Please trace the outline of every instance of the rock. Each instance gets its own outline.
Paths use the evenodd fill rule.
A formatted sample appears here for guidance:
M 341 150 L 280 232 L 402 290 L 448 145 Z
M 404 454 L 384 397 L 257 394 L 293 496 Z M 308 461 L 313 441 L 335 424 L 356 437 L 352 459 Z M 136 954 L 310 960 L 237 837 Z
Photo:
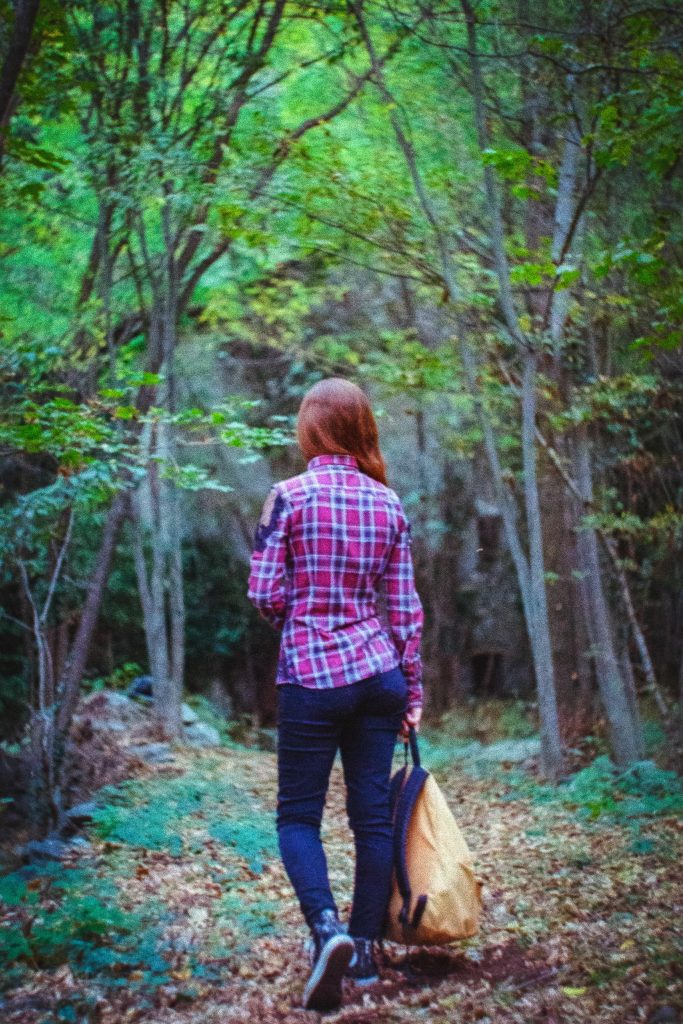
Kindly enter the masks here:
M 63 860 L 73 851 L 85 852 L 91 848 L 90 842 L 82 837 L 76 837 L 66 840 L 58 832 L 52 832 L 43 840 L 31 840 L 19 851 L 23 861 L 29 863 L 51 860 Z
M 197 721 L 192 724 L 185 727 L 183 731 L 184 740 L 190 747 L 205 747 L 218 746 L 220 743 L 220 734 L 216 728 L 201 721 Z
M 114 691 L 102 690 L 91 695 L 82 701 L 78 709 L 77 720 L 89 719 L 94 729 L 118 732 L 142 724 L 145 720 L 145 714 L 128 696 Z
M 140 759 L 149 764 L 156 764 L 173 763 L 175 759 L 171 749 L 170 744 L 161 742 L 129 746 L 127 749 L 129 754 Z
M 98 805 L 93 802 L 88 802 L 75 805 L 67 810 L 59 830 L 59 834 L 63 837 L 72 835 L 78 830 L 91 822 L 94 814 L 98 809 Z
M 69 840 L 68 846 L 73 849 L 73 848 L 77 849 L 81 852 L 91 849 L 91 844 L 88 840 L 81 836 L 76 836 Z
M 25 863 L 29 863 L 37 861 L 54 860 L 62 860 L 69 854 L 69 844 L 57 836 L 50 835 L 42 840 L 33 840 L 28 842 L 21 850 L 21 856 Z
M 468 752 L 468 756 L 478 761 L 490 763 L 501 763 L 521 764 L 530 759 L 538 757 L 540 753 L 540 740 L 536 738 L 516 739 L 504 740 L 486 745 L 480 744 L 478 750 L 472 750 Z
M 191 725 L 195 723 L 199 720 L 197 715 L 189 705 L 185 703 L 181 704 L 182 725 Z
M 73 806 L 66 811 L 66 817 L 72 822 L 78 826 L 82 826 L 92 821 L 94 815 L 98 809 L 98 805 L 93 802 L 85 802 Z
M 539 738 L 533 737 L 528 738 L 504 741 L 500 743 L 500 748 L 497 752 L 499 760 L 503 762 L 516 763 L 521 764 L 528 760 L 534 760 L 541 756 L 541 743 Z
M 104 718 L 95 718 L 90 720 L 94 731 L 104 732 L 121 733 L 126 732 L 128 727 L 124 722 L 117 720 L 111 720 Z

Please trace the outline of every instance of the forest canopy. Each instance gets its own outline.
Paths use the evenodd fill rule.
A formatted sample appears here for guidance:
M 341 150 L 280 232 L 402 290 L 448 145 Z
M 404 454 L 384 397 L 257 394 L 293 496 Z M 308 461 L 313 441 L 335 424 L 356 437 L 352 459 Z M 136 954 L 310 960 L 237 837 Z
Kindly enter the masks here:
M 304 469 L 292 435 L 297 406 L 307 387 L 325 375 L 358 380 L 376 405 L 391 478 L 413 519 L 417 578 L 426 613 L 424 650 L 427 709 L 435 721 L 461 700 L 494 696 L 524 701 L 540 734 L 542 772 L 562 777 L 578 744 L 590 736 L 622 767 L 644 758 L 653 735 L 667 767 L 680 756 L 683 610 L 681 271 L 682 20 L 676 4 L 383 0 L 136 0 L 91 3 L 15 0 L 0 28 L 0 296 L 1 725 L 6 756 L 29 756 L 43 821 L 60 817 L 69 729 L 82 694 L 150 674 L 160 729 L 170 738 L 181 735 L 183 692 L 211 694 L 229 713 L 271 725 L 276 640 L 246 605 L 246 575 L 253 528 L 271 481 Z

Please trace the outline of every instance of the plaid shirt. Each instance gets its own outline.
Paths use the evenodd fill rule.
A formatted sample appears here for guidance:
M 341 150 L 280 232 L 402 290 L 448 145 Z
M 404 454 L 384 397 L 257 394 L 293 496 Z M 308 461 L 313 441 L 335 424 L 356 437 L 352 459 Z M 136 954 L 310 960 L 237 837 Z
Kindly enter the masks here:
M 356 458 L 349 455 L 319 455 L 309 460 L 307 471 L 275 485 L 267 498 L 256 533 L 251 559 L 248 596 L 262 616 L 282 632 L 276 684 L 293 683 L 317 689 L 346 685 L 401 665 L 409 686 L 408 708 L 422 706 L 422 669 L 420 649 L 424 610 L 414 585 L 410 526 L 396 492 L 361 472 Z M 378 613 L 378 600 L 383 591 L 386 609 L 386 623 Z

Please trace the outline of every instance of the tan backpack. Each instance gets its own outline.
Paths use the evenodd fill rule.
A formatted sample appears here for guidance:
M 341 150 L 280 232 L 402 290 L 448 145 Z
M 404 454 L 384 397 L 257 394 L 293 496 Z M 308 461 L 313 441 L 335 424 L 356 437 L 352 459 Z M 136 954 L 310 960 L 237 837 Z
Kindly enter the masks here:
M 478 931 L 481 908 L 481 883 L 475 877 L 471 853 L 436 781 L 421 765 L 415 732 L 411 728 L 410 737 L 413 765 L 406 764 L 392 779 L 391 799 L 394 822 L 394 877 L 384 936 L 392 941 L 413 945 L 441 945 L 472 936 Z

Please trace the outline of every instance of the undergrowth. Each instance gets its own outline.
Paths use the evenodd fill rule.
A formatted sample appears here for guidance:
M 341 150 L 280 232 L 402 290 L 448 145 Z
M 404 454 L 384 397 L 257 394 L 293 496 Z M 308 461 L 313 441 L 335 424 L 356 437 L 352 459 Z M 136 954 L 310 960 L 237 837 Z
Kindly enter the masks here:
M 57 862 L 48 862 L 38 866 L 27 866 L 0 878 L 0 901 L 9 912 L 0 930 L 0 974 L 3 988 L 11 987 L 28 971 L 55 967 L 67 962 L 75 973 L 85 977 L 97 976 L 98 982 L 108 987 L 160 985 L 168 981 L 168 963 L 165 957 L 161 933 L 164 910 L 149 903 L 144 914 L 121 909 L 115 883 L 90 868 L 72 868 Z
M 581 815 L 594 819 L 606 816 L 622 822 L 639 818 L 679 814 L 683 812 L 683 784 L 676 772 L 664 770 L 650 760 L 639 761 L 624 769 L 617 768 L 607 756 L 600 756 L 557 789 L 559 798 L 577 810 Z
M 245 806 L 245 794 L 234 783 L 219 772 L 213 771 L 211 758 L 197 759 L 191 771 L 175 778 L 131 779 L 119 785 L 101 790 L 100 795 L 107 803 L 94 814 L 94 831 L 102 839 L 134 847 L 166 851 L 174 856 L 197 851 L 207 839 L 215 840 L 229 847 L 255 871 L 262 871 L 264 860 L 275 852 L 274 827 L 257 806 Z M 241 807 L 241 813 L 235 818 L 234 807 Z
M 537 734 L 538 726 L 535 715 L 529 703 L 520 699 L 498 699 L 487 700 L 471 700 L 459 702 L 441 716 L 436 725 L 436 731 L 441 735 L 463 742 L 478 740 L 484 743 L 493 743 L 501 740 L 529 738 Z
M 175 916 L 152 893 L 142 909 L 128 910 L 125 901 L 125 878 L 138 870 L 146 851 L 162 851 L 174 857 L 206 856 L 208 873 L 225 890 L 217 903 L 218 935 L 207 939 L 217 957 L 235 954 L 272 928 L 278 907 L 259 891 L 261 873 L 276 849 L 274 823 L 235 781 L 226 777 L 224 764 L 211 756 L 198 756 L 182 775 L 134 778 L 98 791 L 103 806 L 95 813 L 92 832 L 108 844 L 99 860 L 84 860 L 78 868 L 54 861 L 23 867 L 0 878 L 0 903 L 4 907 L 0 929 L 0 972 L 4 989 L 19 983 L 28 972 L 68 964 L 74 976 L 105 989 L 126 986 L 149 994 L 172 980 L 174 959 L 178 959 L 168 928 Z M 211 967 L 189 953 L 192 978 L 204 977 Z M 89 1019 L 89 1007 L 83 1007 L 83 1019 Z M 222 847 L 216 858 L 215 845 Z
M 667 816 L 683 815 L 683 780 L 674 772 L 665 770 L 649 760 L 639 761 L 624 769 L 617 767 L 605 754 L 598 757 L 590 764 L 557 786 L 540 783 L 527 773 L 516 771 L 507 773 L 505 800 L 528 799 L 537 804 L 563 805 L 581 820 L 624 827 L 630 840 L 629 848 L 632 853 L 645 854 L 653 852 L 656 841 L 650 836 L 643 836 L 640 832 L 649 819 Z

